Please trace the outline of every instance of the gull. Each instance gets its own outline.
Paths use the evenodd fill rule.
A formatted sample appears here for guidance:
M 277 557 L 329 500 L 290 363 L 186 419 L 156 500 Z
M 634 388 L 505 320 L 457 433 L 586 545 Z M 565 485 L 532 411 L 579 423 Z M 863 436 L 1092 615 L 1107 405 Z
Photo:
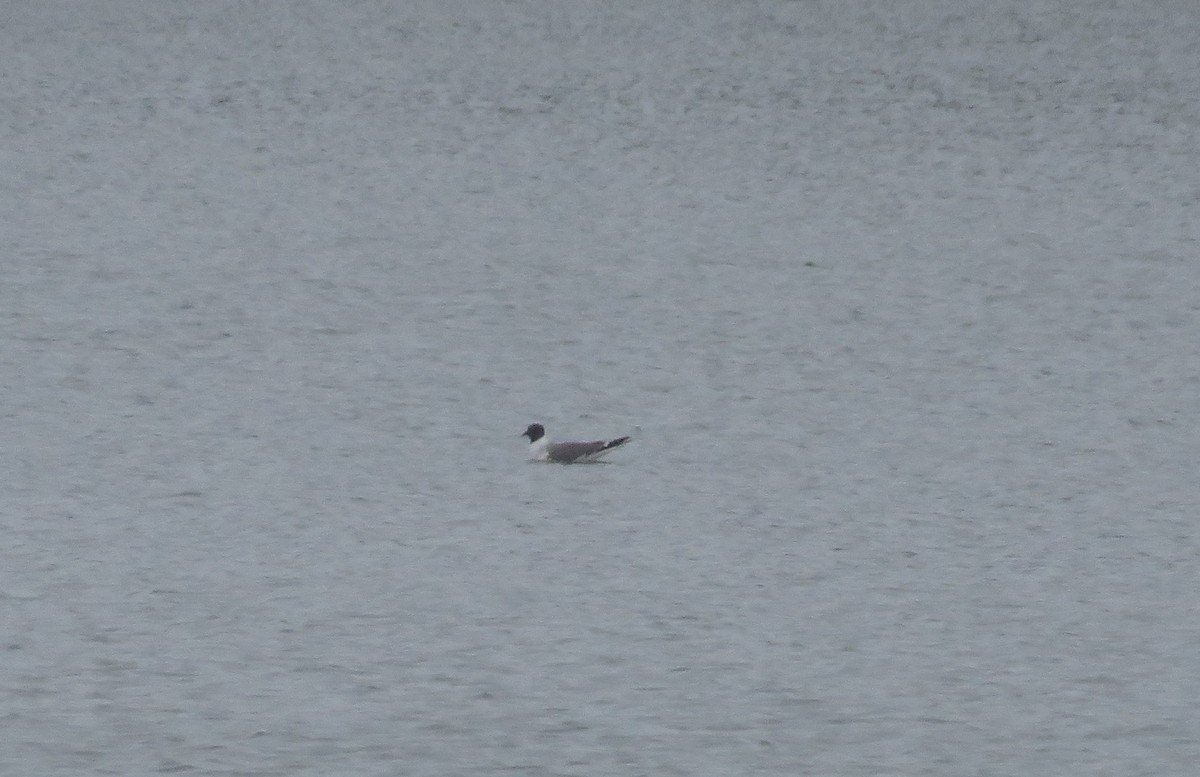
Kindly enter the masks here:
M 564 464 L 594 462 L 619 447 L 629 442 L 632 437 L 626 436 L 610 440 L 602 440 L 586 442 L 570 442 L 552 443 L 546 435 L 544 427 L 539 423 L 530 424 L 521 436 L 526 436 L 530 439 L 529 460 L 551 462 Z

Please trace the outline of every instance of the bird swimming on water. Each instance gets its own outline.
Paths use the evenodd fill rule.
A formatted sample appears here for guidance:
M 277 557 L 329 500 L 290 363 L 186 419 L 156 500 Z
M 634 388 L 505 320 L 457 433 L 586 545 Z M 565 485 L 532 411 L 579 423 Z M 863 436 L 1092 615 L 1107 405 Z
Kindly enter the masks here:
M 602 440 L 583 442 L 551 442 L 546 435 L 544 427 L 539 423 L 529 425 L 522 435 L 530 439 L 529 461 L 541 461 L 566 464 L 595 462 L 631 440 L 630 435 L 608 440 Z

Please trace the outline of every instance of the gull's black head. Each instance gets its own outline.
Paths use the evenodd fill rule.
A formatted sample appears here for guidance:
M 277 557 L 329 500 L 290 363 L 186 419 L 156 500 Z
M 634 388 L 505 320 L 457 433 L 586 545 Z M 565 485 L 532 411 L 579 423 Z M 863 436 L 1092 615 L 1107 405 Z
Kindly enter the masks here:
M 536 441 L 545 435 L 544 427 L 540 424 L 535 423 L 530 425 L 521 436 L 528 436 L 531 443 Z

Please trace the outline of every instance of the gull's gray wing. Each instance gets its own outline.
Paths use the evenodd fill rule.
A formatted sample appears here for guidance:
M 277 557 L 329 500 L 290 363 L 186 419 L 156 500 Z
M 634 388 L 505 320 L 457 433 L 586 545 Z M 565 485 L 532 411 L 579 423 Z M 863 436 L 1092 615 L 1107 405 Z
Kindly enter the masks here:
M 594 455 L 604 450 L 609 443 L 602 441 L 593 441 L 589 442 L 571 442 L 551 443 L 546 450 L 550 461 L 561 463 L 571 463 L 582 457 Z

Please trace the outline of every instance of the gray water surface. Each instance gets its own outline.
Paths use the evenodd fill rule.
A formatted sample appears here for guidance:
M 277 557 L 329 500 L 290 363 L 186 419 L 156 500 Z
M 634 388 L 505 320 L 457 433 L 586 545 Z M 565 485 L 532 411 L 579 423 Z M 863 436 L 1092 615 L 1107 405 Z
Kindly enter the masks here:
M 0 774 L 247 775 L 1193 775 L 1200 755 L 1200 531 L 1198 169 L 1200 5 L 1138 2 L 673 3 L 118 2 L 16 4 L 0 20 L 0 429 L 0 648 Z M 606 465 L 528 465 L 520 430 L 538 420 L 559 438 L 635 435 Z

